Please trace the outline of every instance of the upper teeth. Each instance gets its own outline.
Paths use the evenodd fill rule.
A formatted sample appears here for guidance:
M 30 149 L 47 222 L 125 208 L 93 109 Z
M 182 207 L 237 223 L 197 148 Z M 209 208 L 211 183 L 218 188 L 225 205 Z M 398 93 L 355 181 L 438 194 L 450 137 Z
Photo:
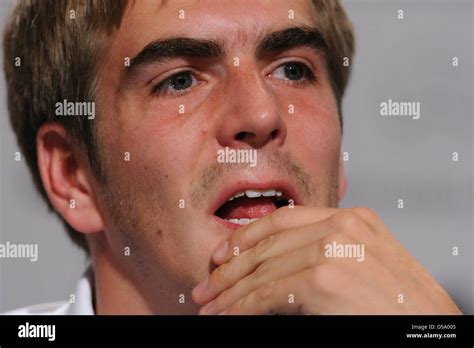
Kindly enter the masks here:
M 275 189 L 259 190 L 249 189 L 247 190 L 238 192 L 231 197 L 230 196 L 229 201 L 233 200 L 234 198 L 238 198 L 244 196 L 244 195 L 248 197 L 249 198 L 257 198 L 262 196 L 265 197 L 272 197 L 276 196 L 278 197 L 282 196 L 282 192 Z

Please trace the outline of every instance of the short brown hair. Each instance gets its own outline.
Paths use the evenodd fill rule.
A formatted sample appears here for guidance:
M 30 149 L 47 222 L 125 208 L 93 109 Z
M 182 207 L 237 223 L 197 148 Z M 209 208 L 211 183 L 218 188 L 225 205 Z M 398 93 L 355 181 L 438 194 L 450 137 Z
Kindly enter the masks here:
M 84 150 L 96 175 L 101 177 L 101 167 L 96 148 L 96 133 L 92 121 L 82 117 L 72 117 L 58 118 L 54 116 L 54 105 L 59 101 L 96 101 L 97 78 L 103 53 L 108 39 L 120 26 L 128 1 L 122 0 L 20 0 L 11 14 L 4 33 L 4 67 L 8 92 L 8 107 L 11 123 L 19 144 L 33 177 L 34 182 L 41 195 L 53 210 L 42 184 L 37 163 L 36 137 L 39 129 L 45 122 L 57 122 L 63 125 L 74 144 Z M 350 68 L 342 66 L 343 57 L 352 58 L 354 47 L 352 28 L 338 0 L 312 0 L 317 20 L 317 25 L 328 45 L 327 60 L 331 82 L 339 108 L 342 97 L 350 75 Z M 73 241 L 87 250 L 87 244 L 83 235 L 73 230 L 65 221 L 64 223 Z M 20 58 L 20 66 L 15 65 Z
M 8 90 L 8 107 L 11 123 L 20 147 L 32 174 L 35 185 L 48 205 L 52 209 L 42 184 L 37 163 L 36 136 L 39 129 L 45 122 L 57 122 L 62 124 L 75 144 L 84 148 L 93 169 L 98 167 L 99 162 L 94 150 L 95 138 L 92 122 L 84 117 L 55 117 L 54 106 L 57 102 L 64 100 L 73 101 L 94 101 L 97 71 L 99 67 L 99 61 L 105 41 L 112 31 L 119 26 L 127 2 L 120 0 L 107 1 L 87 0 L 23 0 L 18 3 L 11 14 L 4 33 L 4 67 Z M 74 242 L 87 250 L 87 245 L 83 235 L 75 231 L 66 222 L 65 225 Z M 20 67 L 14 64 L 20 58 Z
M 355 40 L 353 31 L 353 27 L 343 8 L 338 0 L 313 0 L 312 2 L 316 19 L 316 27 L 320 32 L 327 45 L 326 59 L 329 75 L 340 113 L 341 116 L 341 104 L 344 93 L 349 80 L 355 47 Z M 343 60 L 347 58 L 349 64 L 345 65 Z M 341 119 L 341 127 L 342 125 L 342 117 Z

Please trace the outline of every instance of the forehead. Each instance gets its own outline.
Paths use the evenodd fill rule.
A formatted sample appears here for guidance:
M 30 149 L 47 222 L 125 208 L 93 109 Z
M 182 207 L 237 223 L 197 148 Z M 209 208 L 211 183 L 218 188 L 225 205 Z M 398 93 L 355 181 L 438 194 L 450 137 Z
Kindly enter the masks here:
M 174 37 L 180 36 L 185 37 L 219 39 L 224 39 L 232 46 L 244 46 L 248 44 L 254 44 L 263 34 L 286 27 L 303 25 L 308 26 L 314 25 L 314 20 L 311 0 L 150 0 L 131 1 L 128 7 L 117 35 L 116 44 L 125 48 L 131 56 L 137 52 L 148 43 L 159 38 Z

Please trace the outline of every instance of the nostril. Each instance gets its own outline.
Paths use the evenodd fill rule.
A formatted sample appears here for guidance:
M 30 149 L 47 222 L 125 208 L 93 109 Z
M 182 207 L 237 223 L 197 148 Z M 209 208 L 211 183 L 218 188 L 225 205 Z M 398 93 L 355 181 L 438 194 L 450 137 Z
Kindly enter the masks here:
M 254 136 L 254 134 L 249 132 L 239 132 L 235 137 L 236 140 L 241 141 L 247 139 L 253 138 Z
M 243 131 L 244 132 L 240 132 L 235 135 L 235 140 L 240 141 L 247 141 L 252 139 L 256 137 L 256 135 L 255 134 L 251 132 L 247 132 Z M 277 139 L 280 133 L 281 132 L 277 129 L 276 129 L 272 131 L 269 136 L 270 139 L 273 140 Z

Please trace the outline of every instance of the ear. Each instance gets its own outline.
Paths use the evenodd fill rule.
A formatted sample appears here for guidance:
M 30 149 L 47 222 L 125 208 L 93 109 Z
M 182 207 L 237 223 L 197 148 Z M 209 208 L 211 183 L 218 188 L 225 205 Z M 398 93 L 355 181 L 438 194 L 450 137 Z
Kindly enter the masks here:
M 343 157 L 341 152 L 339 161 L 338 188 L 338 198 L 340 202 L 344 196 L 347 189 L 348 184 L 347 179 L 345 172 L 344 163 Z
M 80 232 L 87 234 L 104 231 L 104 221 L 97 206 L 94 194 L 91 175 L 87 161 L 81 151 L 74 149 L 66 130 L 60 124 L 46 123 L 39 129 L 36 141 L 38 166 L 44 188 L 51 203 L 71 227 Z

